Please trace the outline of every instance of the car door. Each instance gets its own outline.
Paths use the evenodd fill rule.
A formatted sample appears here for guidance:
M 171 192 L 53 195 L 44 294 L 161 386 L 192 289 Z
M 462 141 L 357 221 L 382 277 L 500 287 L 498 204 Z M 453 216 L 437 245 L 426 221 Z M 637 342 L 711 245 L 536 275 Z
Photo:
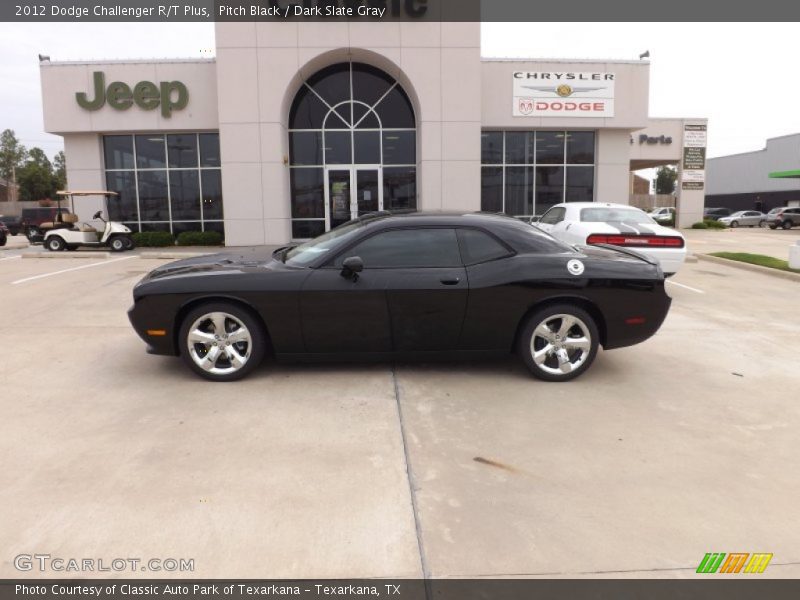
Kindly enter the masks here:
M 466 308 L 468 285 L 466 271 L 462 263 L 455 229 L 451 227 L 404 227 L 381 231 L 339 255 L 334 262 L 334 267 L 340 269 L 345 258 L 357 256 L 364 262 L 364 268 L 355 285 L 367 285 L 384 290 L 391 331 L 392 350 L 398 353 L 453 350 L 457 347 Z

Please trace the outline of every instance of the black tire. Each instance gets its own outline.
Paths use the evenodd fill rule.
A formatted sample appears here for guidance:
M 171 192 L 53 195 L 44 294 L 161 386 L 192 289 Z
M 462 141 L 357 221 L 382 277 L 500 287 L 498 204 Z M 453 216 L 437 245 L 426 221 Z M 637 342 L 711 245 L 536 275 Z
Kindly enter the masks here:
M 782 223 L 782 227 L 784 230 L 788 230 L 792 228 L 793 224 L 793 222 L 792 221 L 787 219 Z
M 29 241 L 31 241 L 40 234 L 38 228 L 34 227 L 29 227 L 26 231 L 26 237 L 27 237 Z
M 259 366 L 265 356 L 267 345 L 267 335 L 261 322 L 252 312 L 234 303 L 222 302 L 209 302 L 195 308 L 187 314 L 180 326 L 178 341 L 180 355 L 185 364 L 193 371 L 207 380 L 218 382 L 227 382 L 242 379 Z M 216 330 L 211 319 L 205 317 L 216 313 L 223 313 L 229 317 L 225 319 L 225 328 L 234 328 L 225 332 L 225 336 L 238 331 L 236 320 L 243 326 L 249 334 L 250 342 L 233 343 L 231 350 L 235 350 L 239 356 L 246 358 L 244 364 L 232 371 L 234 364 L 223 354 L 230 351 L 219 344 L 218 357 L 213 364 L 213 368 L 218 368 L 223 372 L 215 372 L 202 368 L 197 362 L 205 362 L 204 357 L 208 356 L 213 349 L 208 344 L 198 343 L 190 345 L 189 338 L 190 330 L 199 322 L 205 333 L 216 335 Z M 224 372 L 227 363 L 228 371 Z M 212 368 L 211 362 L 208 368 Z M 231 343 L 225 345 L 230 347 Z
M 1 238 L 0 236 L 0 247 L 1 247 L 5 246 L 7 242 L 7 238 L 6 236 L 2 236 Z
M 45 247 L 50 251 L 56 252 L 65 250 L 66 246 L 65 242 L 61 237 L 57 236 L 50 236 L 45 242 Z
M 758 225 L 759 228 L 765 228 L 766 226 L 766 222 L 765 220 L 761 220 Z
M 113 252 L 123 252 L 126 248 L 124 236 L 113 236 L 108 242 L 109 249 Z
M 560 382 L 572 380 L 587 370 L 595 359 L 599 345 L 599 330 L 593 318 L 583 309 L 570 304 L 559 304 L 543 308 L 530 315 L 523 324 L 518 339 L 517 350 L 523 361 L 534 377 L 545 381 Z M 559 348 L 566 353 L 566 357 L 573 366 L 565 373 L 561 367 L 559 357 L 547 351 L 548 346 L 555 352 Z M 554 330 L 553 325 L 564 326 L 562 315 L 575 319 L 576 323 L 565 332 Z M 588 348 L 574 348 L 569 351 L 570 344 L 566 342 L 571 339 L 573 344 L 588 337 Z M 542 324 L 550 331 L 553 341 L 546 341 L 537 331 Z M 534 358 L 534 352 L 538 353 L 540 358 Z M 558 335 L 566 332 L 564 336 Z
M 126 251 L 130 251 L 134 249 L 136 247 L 133 238 L 130 236 L 124 236 L 125 245 L 125 249 Z
M 777 229 L 778 225 L 776 224 L 770 224 L 769 227 L 770 229 L 775 230 Z
M 733 221 L 730 223 L 730 227 L 733 228 L 737 228 L 739 225 L 738 221 Z

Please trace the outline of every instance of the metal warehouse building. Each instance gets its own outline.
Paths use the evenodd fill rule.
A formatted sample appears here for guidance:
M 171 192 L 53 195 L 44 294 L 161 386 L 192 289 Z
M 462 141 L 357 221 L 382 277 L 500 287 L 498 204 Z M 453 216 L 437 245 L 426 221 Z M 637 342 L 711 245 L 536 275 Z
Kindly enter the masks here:
M 313 237 L 367 211 L 398 209 L 492 211 L 518 216 L 540 214 L 558 201 L 628 202 L 631 170 L 675 163 L 680 169 L 677 201 L 680 226 L 700 220 L 703 211 L 706 128 L 705 119 L 649 119 L 649 63 L 645 61 L 481 59 L 479 23 L 240 22 L 216 24 L 216 60 L 44 62 L 41 67 L 45 130 L 64 136 L 69 186 L 73 188 L 109 188 L 121 196 L 110 208 L 111 217 L 137 230 L 215 230 L 224 232 L 227 245 L 277 244 Z M 87 203 L 77 209 L 85 221 L 98 207 Z

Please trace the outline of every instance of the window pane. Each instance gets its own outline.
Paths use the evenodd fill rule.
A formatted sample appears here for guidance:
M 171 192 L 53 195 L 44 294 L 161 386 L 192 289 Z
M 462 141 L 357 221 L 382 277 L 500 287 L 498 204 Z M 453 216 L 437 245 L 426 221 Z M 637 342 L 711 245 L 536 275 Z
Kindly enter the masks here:
M 595 148 L 595 134 L 591 131 L 567 132 L 567 164 L 594 164 Z
M 502 167 L 482 167 L 481 194 L 481 210 L 487 212 L 498 213 L 503 211 L 503 171 Z
M 163 135 L 135 135 L 137 169 L 166 168 L 166 162 L 165 141 Z
M 289 134 L 290 152 L 290 160 L 292 165 L 311 165 L 315 166 L 323 164 L 322 157 L 322 136 L 321 132 L 294 132 Z
M 375 108 L 379 115 L 384 128 L 415 128 L 415 120 L 413 111 L 410 100 L 403 90 L 399 86 L 395 86 L 392 90 Z
M 394 131 L 383 133 L 383 164 L 402 164 L 411 165 L 416 164 L 416 132 L 412 131 Z
M 307 84 L 319 94 L 324 101 L 333 106 L 350 99 L 350 67 L 349 63 L 339 63 L 321 70 L 308 79 Z
M 340 106 L 334 110 L 330 110 L 323 122 L 323 128 L 328 129 L 342 130 L 351 128 L 349 124 L 351 119 L 350 104 Z
M 158 171 L 139 171 L 138 176 L 139 197 L 141 221 L 169 221 L 169 212 L 167 190 L 167 177 L 166 170 Z
M 499 164 L 503 162 L 503 132 L 498 131 L 496 132 L 482 132 L 481 137 L 481 152 L 483 164 Z
M 370 110 L 369 114 L 365 117 L 359 123 L 357 120 L 358 129 L 379 129 L 381 125 L 375 112 Z
M 307 87 L 303 85 L 295 97 L 290 111 L 289 126 L 290 129 L 322 129 L 323 125 L 323 121 L 329 110 L 329 108 Z
M 411 229 L 391 231 L 375 235 L 337 258 L 336 263 L 338 267 L 349 256 L 359 256 L 364 262 L 365 268 L 420 267 L 452 267 L 461 265 L 459 250 L 455 230 L 451 229 L 435 228 L 437 229 Z
M 324 135 L 325 141 L 325 164 L 352 164 L 351 141 L 351 132 L 346 132 L 326 131 Z
M 135 175 L 133 171 L 125 172 L 106 172 L 106 185 L 108 190 L 117 192 L 120 195 L 116 197 L 109 197 L 108 204 L 109 220 L 122 222 L 125 221 L 138 221 L 138 215 L 135 182 Z
M 317 237 L 325 232 L 325 221 L 298 221 L 296 220 L 292 222 L 292 239 L 311 239 Z
M 169 163 L 169 168 L 193 168 L 198 166 L 198 159 L 197 138 L 196 134 L 167 135 L 167 144 Z
M 460 229 L 458 233 L 461 249 L 462 257 L 466 265 L 481 263 L 508 255 L 509 251 L 501 244 L 491 236 L 481 231 L 469 229 Z
M 510 131 L 506 133 L 506 164 L 533 164 L 534 160 L 534 132 L 522 132 Z
M 565 155 L 564 152 L 565 140 L 565 136 L 564 132 L 556 132 L 540 131 L 536 133 L 536 160 L 537 164 L 563 164 Z
M 413 167 L 409 168 L 385 168 L 383 174 L 384 196 L 384 209 L 391 210 L 416 209 L 417 205 L 416 182 L 416 168 Z
M 324 193 L 324 169 L 307 169 L 290 169 L 292 218 L 325 218 Z
M 143 232 L 170 232 L 170 223 L 142 223 L 141 230 Z
M 394 83 L 394 80 L 384 72 L 374 67 L 365 64 L 353 63 L 353 95 L 355 100 L 358 100 L 372 106 L 385 94 Z
M 192 222 L 172 222 L 172 231 L 175 236 L 185 232 L 198 232 L 202 230 L 202 225 L 199 221 Z
M 354 147 L 355 163 L 360 164 L 380 164 L 381 160 L 380 145 L 380 134 L 376 131 L 356 131 L 354 134 Z
M 203 231 L 214 231 L 219 233 L 224 236 L 224 224 L 221 222 L 210 222 L 206 221 L 203 225 Z
M 508 167 L 506 170 L 506 180 L 505 213 L 512 216 L 528 215 L 532 215 L 534 189 L 533 182 L 533 178 L 534 174 L 533 167 Z
M 219 139 L 219 133 L 199 133 L 200 155 L 201 167 L 221 167 Z
M 121 136 L 104 136 L 104 143 L 105 165 L 106 169 L 134 169 L 133 137 L 129 135 L 123 135 Z
M 171 171 L 169 175 L 172 216 L 172 220 L 198 220 L 201 218 L 200 207 L 200 195 L 198 170 L 190 170 L 188 171 Z
M 211 170 L 201 170 L 201 179 L 203 198 L 203 219 L 223 219 L 223 202 L 221 184 L 221 171 L 217 169 Z
M 536 185 L 535 214 L 541 215 L 549 208 L 554 205 L 563 202 L 563 189 L 564 167 L 536 167 Z
M 594 167 L 567 167 L 567 179 L 566 202 L 589 202 L 593 201 L 594 178 Z

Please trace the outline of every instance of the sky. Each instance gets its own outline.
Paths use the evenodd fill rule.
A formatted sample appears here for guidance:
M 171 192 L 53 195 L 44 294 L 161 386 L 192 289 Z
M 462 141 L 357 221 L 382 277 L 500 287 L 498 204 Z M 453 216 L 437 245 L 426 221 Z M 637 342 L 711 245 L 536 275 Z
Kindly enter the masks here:
M 767 138 L 800 132 L 800 77 L 796 77 L 797 23 L 748 23 L 726 24 L 670 23 L 491 23 L 482 25 L 482 53 L 484 57 L 622 59 L 637 61 L 640 53 L 650 50 L 650 117 L 704 117 L 709 119 L 709 157 L 762 149 Z M 54 60 L 158 58 L 186 58 L 214 56 L 214 24 L 200 23 L 149 24 L 95 23 L 56 24 L 52 23 L 0 24 L 0 129 L 13 128 L 26 147 L 39 146 L 51 156 L 64 147 L 60 137 L 44 133 L 37 54 L 49 55 Z

